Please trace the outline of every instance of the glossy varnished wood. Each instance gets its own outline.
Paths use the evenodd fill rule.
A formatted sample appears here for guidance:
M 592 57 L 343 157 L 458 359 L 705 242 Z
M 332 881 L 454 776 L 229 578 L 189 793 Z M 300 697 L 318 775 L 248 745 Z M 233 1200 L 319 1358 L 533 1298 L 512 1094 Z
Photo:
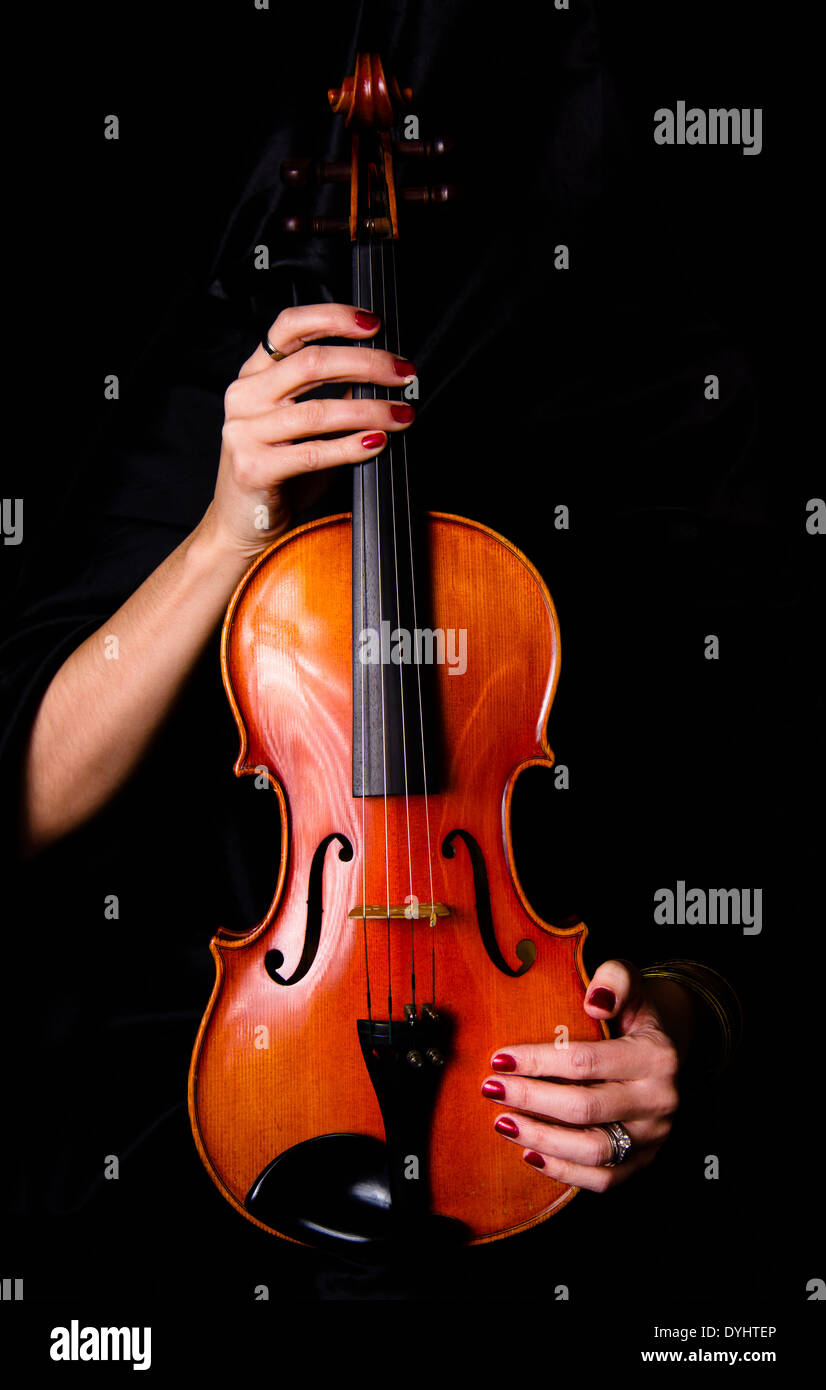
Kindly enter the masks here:
M 493 1052 L 511 1043 L 553 1041 L 560 1023 L 575 1038 L 598 1039 L 605 1031 L 583 1013 L 585 979 L 581 956 L 586 927 L 553 928 L 542 922 L 527 903 L 513 869 L 509 824 L 513 782 L 526 766 L 552 763 L 544 732 L 558 672 L 559 628 L 547 588 L 524 556 L 492 531 L 463 519 L 430 516 L 431 626 L 467 631 L 467 670 L 462 676 L 437 667 L 440 716 L 447 757 L 441 792 L 429 798 L 430 854 L 423 798 L 352 797 L 351 528 L 349 515 L 302 527 L 270 548 L 246 574 L 228 611 L 222 648 L 225 682 L 241 736 L 238 775 L 266 767 L 281 805 L 283 830 L 276 889 L 266 919 L 241 938 L 220 931 L 210 945 L 218 969 L 215 988 L 198 1036 L 190 1076 L 190 1112 L 197 1145 L 214 1181 L 239 1210 L 254 1179 L 279 1152 L 322 1133 L 353 1132 L 383 1137 L 381 1117 L 357 1041 L 356 1020 L 367 1016 L 363 927 L 347 914 L 358 903 L 404 902 L 409 894 L 447 904 L 452 913 L 436 925 L 435 1003 L 455 1020 L 453 1054 L 442 1079 L 431 1139 L 434 1209 L 467 1223 L 475 1242 L 496 1239 L 548 1217 L 576 1191 L 538 1175 L 492 1127 L 499 1109 L 479 1092 Z M 389 982 L 397 1019 L 411 999 L 411 953 L 415 944 L 417 1002 L 431 998 L 429 925 L 393 921 L 389 967 L 385 922 L 367 923 L 373 1017 L 385 1017 Z M 498 944 L 509 965 L 519 967 L 516 944 L 527 937 L 539 948 L 535 965 L 522 978 L 508 978 L 491 964 L 477 925 L 470 860 L 461 841 L 452 860 L 441 856 L 442 841 L 455 828 L 471 833 L 484 852 Z M 282 976 L 290 977 L 304 948 L 310 866 L 320 841 L 338 832 L 356 848 L 352 861 L 342 863 L 333 844 L 325 859 L 323 926 L 315 963 L 303 981 L 287 987 L 274 983 L 263 966 L 268 949 L 283 952 Z M 280 847 L 273 845 L 274 878 Z

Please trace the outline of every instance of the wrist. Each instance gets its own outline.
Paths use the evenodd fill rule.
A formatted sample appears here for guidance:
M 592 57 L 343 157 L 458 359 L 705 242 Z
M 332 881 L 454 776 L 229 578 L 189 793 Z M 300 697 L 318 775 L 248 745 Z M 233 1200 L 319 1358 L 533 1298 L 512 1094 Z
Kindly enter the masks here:
M 681 1066 L 689 1054 L 701 1028 L 701 1020 L 698 1016 L 698 1001 L 691 991 L 673 980 L 660 978 L 647 978 L 646 983 L 647 991 L 663 1023 L 664 1031 L 676 1046 Z
M 188 538 L 187 547 L 187 559 L 194 569 L 207 576 L 220 578 L 234 587 L 263 546 L 257 548 L 241 544 L 226 532 L 219 522 L 215 512 L 215 503 L 211 502 L 203 517 Z
M 739 999 L 726 979 L 710 967 L 690 960 L 666 960 L 643 968 L 642 973 L 653 1000 L 664 999 L 666 1010 L 674 1006 L 680 995 L 687 996 L 694 1013 L 694 1024 L 689 1045 L 691 1070 L 715 1074 L 723 1068 L 738 1045 L 742 1031 L 742 1012 Z M 673 987 L 668 993 L 665 986 Z

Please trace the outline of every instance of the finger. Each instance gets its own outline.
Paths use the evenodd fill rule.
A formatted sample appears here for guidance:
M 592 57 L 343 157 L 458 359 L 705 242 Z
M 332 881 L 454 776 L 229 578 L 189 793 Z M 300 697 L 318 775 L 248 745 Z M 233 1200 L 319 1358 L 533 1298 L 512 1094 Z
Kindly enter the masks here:
M 338 382 L 368 382 L 391 388 L 400 388 L 415 379 L 415 367 L 413 363 L 380 349 L 365 350 L 354 347 L 333 347 L 314 344 L 250 377 L 243 390 L 248 412 L 254 412 L 256 406 L 266 402 L 275 402 L 300 395 L 320 385 Z
M 495 1131 L 515 1145 L 525 1147 L 546 1157 L 560 1158 L 591 1167 L 606 1165 L 612 1160 L 614 1149 L 610 1138 L 604 1128 L 571 1128 L 549 1124 L 520 1115 L 498 1116 L 494 1124 Z M 643 1122 L 629 1122 L 623 1125 L 633 1144 L 629 1155 L 645 1144 L 663 1138 L 664 1134 L 658 1126 Z
M 270 344 L 287 356 L 303 348 L 306 342 L 325 337 L 348 337 L 368 339 L 376 333 L 381 323 L 379 316 L 353 306 L 338 304 L 304 306 L 292 306 L 282 311 L 266 333 Z M 241 370 L 239 377 L 259 372 L 273 364 L 273 359 L 260 344 Z
M 383 432 L 361 432 L 333 440 L 312 440 L 302 444 L 260 446 L 253 459 L 244 463 L 243 482 L 246 487 L 257 490 L 263 490 L 292 477 L 299 477 L 309 472 L 347 464 L 353 465 L 377 454 L 387 445 L 387 435 Z
M 628 1004 L 636 1002 L 641 998 L 641 978 L 637 967 L 628 961 L 612 959 L 600 965 L 596 971 L 587 992 L 584 1008 L 589 1017 L 600 1019 L 617 1017 Z
M 601 1080 L 640 1080 L 648 1076 L 655 1065 L 659 1066 L 659 1051 L 654 1039 L 638 1035 L 614 1039 L 605 1039 L 594 1042 L 571 1040 L 564 1049 L 552 1044 L 522 1045 L 510 1046 L 493 1055 L 491 1062 L 492 1070 L 500 1075 L 566 1079 L 582 1083 Z
M 613 1167 L 591 1167 L 557 1157 L 547 1157 L 529 1149 L 524 1149 L 523 1158 L 540 1176 L 554 1179 L 567 1185 L 597 1192 L 604 1192 L 626 1180 L 636 1171 L 651 1161 L 653 1151 L 650 1147 L 627 1157 L 623 1163 Z
M 637 1088 L 618 1082 L 606 1082 L 593 1086 L 564 1084 L 510 1077 L 504 1082 L 501 1077 L 487 1079 L 482 1086 L 483 1095 L 511 1109 L 523 1110 L 576 1125 L 584 1126 L 612 1121 L 618 1113 L 631 1118 L 641 1118 L 647 1111 L 649 1100 L 645 1088 Z
M 374 431 L 395 432 L 407 428 L 415 418 L 414 408 L 406 403 L 381 400 L 345 400 L 331 398 L 314 400 L 271 410 L 257 418 L 248 426 L 250 433 L 266 444 L 286 443 L 296 440 L 337 432 Z

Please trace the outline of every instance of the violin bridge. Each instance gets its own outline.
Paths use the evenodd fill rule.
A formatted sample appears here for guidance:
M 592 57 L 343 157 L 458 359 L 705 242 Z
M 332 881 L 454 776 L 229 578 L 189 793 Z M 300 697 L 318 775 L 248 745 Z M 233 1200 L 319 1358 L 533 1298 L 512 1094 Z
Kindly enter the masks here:
M 450 909 L 442 903 L 422 903 L 414 901 L 413 903 L 395 904 L 389 906 L 380 904 L 358 905 L 349 911 L 348 918 L 361 920 L 374 919 L 423 919 L 435 924 L 435 918 L 450 916 Z

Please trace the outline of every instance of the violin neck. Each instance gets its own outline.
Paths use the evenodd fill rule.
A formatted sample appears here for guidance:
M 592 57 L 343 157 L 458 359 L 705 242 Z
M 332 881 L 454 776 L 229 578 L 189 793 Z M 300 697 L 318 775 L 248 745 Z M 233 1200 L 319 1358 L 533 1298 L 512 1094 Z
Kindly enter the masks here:
M 421 693 L 429 686 L 426 671 L 416 663 L 417 631 L 426 626 L 427 594 L 417 591 L 414 567 L 421 538 L 411 503 L 407 440 L 402 432 L 388 435 L 388 445 L 381 454 L 353 468 L 353 795 L 420 795 L 433 774 L 432 760 L 422 756 L 422 741 L 430 743 Z M 386 349 L 401 357 L 394 241 L 371 238 L 353 244 L 353 303 L 381 317 L 381 326 L 374 338 L 362 345 L 363 350 Z M 401 399 L 399 390 L 357 382 L 353 387 L 354 398 Z
M 396 266 L 397 245 L 392 238 L 375 238 L 366 236 L 352 244 L 353 304 L 380 316 L 381 325 L 376 335 L 362 346 L 380 348 L 402 356 L 400 331 Z M 387 389 L 369 384 L 353 390 L 356 397 L 382 395 L 386 398 L 390 395 Z

